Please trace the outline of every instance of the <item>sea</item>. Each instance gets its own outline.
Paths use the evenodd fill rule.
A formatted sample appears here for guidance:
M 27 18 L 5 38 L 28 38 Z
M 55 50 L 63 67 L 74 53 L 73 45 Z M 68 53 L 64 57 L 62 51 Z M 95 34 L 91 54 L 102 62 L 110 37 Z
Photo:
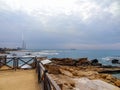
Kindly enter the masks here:
M 15 53 L 16 54 L 20 56 L 29 55 L 31 55 L 39 57 L 45 57 L 43 56 L 50 58 L 72 58 L 76 59 L 79 58 L 83 58 L 87 57 L 88 59 L 89 60 L 98 59 L 100 63 L 102 63 L 104 65 L 109 65 L 116 66 L 120 67 L 120 64 L 113 64 L 112 65 L 111 60 L 116 59 L 120 61 L 120 50 L 86 50 L 70 49 L 28 49 L 30 50 L 15 51 L 8 52 L 11 53 L 8 55 L 11 55 Z M 112 75 L 118 78 L 120 78 L 120 73 L 116 73 L 118 74 L 114 74 Z

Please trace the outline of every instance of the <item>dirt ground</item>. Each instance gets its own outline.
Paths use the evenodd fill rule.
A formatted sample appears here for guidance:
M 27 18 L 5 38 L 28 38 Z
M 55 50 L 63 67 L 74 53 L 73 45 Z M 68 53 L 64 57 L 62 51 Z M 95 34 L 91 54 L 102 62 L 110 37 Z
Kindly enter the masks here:
M 13 70 L 10 70 L 6 71 L 0 71 L 0 90 L 40 90 L 40 87 L 37 81 L 37 75 L 35 71 L 36 70 L 19 70 L 15 71 Z

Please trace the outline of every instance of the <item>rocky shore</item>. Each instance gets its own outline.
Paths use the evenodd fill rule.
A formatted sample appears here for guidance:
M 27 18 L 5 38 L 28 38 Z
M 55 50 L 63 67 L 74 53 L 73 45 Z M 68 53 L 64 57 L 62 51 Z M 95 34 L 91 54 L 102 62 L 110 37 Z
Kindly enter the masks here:
M 0 54 L 9 54 L 9 51 L 18 51 L 18 49 L 10 48 L 0 48 Z
M 78 90 L 76 89 L 75 89 L 77 85 L 76 83 L 78 79 L 82 78 L 86 78 L 90 80 L 101 80 L 106 82 L 114 86 L 117 86 L 118 88 L 114 90 L 120 90 L 120 79 L 116 78 L 106 72 L 110 72 L 111 70 L 111 73 L 117 71 L 115 72 L 120 73 L 120 67 L 104 66 L 100 63 L 99 63 L 97 59 L 92 60 L 90 61 L 86 58 L 80 58 L 76 60 L 71 58 L 52 58 L 50 59 L 52 62 L 48 64 L 43 65 L 45 66 L 45 67 L 53 78 L 63 90 Z

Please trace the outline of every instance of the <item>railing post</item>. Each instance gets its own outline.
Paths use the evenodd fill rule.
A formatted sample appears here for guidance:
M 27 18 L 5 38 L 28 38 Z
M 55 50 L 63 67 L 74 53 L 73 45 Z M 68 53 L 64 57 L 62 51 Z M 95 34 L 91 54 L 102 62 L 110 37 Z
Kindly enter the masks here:
M 38 83 L 40 83 L 40 77 L 41 79 L 40 73 L 41 75 L 39 63 L 37 61 L 37 67 L 38 79 Z
M 34 57 L 35 66 L 33 67 L 37 68 L 37 59 L 38 58 Z
M 18 66 L 17 64 L 18 64 L 17 58 L 15 56 L 13 59 L 13 68 L 16 72 L 16 70 Z
M 1 60 L 0 58 L 0 69 L 2 65 Z
M 16 72 L 15 67 L 15 57 L 11 58 L 13 59 L 13 68 Z
M 4 59 L 5 61 L 5 66 L 6 64 L 7 56 L 5 55 Z
M 43 84 L 44 82 L 43 86 L 44 84 L 43 88 L 44 86 L 44 90 L 51 90 L 51 88 L 47 86 L 50 85 L 47 78 L 46 73 L 49 71 L 45 70 L 44 73 L 44 79 Z
M 18 70 L 19 66 L 19 58 L 16 58 L 16 67 Z

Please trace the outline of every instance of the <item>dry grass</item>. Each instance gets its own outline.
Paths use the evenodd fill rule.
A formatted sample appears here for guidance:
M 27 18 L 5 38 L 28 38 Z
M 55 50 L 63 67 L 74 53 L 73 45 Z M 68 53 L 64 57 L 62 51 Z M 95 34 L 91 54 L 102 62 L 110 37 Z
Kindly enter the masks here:
M 39 84 L 38 84 L 37 80 L 37 76 L 35 70 L 18 70 L 16 71 L 10 70 L 8 71 L 0 71 L 0 90 L 40 90 Z

